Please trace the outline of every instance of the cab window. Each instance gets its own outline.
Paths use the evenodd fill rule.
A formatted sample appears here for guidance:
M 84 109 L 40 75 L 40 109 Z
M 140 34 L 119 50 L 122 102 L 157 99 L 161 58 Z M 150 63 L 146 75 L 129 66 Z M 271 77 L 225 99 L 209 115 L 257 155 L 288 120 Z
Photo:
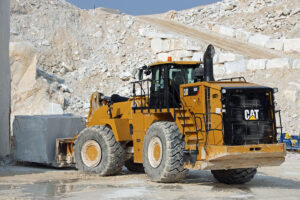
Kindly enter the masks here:
M 190 83 L 194 83 L 194 68 L 187 68 L 181 67 L 179 68 L 175 67 L 171 67 L 169 73 L 169 79 L 174 83 L 177 85 Z

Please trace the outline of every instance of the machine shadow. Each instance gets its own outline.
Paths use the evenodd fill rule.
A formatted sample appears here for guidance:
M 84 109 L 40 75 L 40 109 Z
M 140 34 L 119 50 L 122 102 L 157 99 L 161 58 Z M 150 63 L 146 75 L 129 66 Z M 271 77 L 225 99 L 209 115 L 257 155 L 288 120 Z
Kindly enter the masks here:
M 197 171 L 191 170 L 187 176 L 182 182 L 182 184 L 197 184 L 201 185 L 212 186 L 214 191 L 215 190 L 221 190 L 232 189 L 234 188 L 242 190 L 249 191 L 253 188 L 270 188 L 291 189 L 300 189 L 300 181 L 289 179 L 279 177 L 269 176 L 263 173 L 259 172 L 256 175 L 253 180 L 252 180 L 248 183 L 240 185 L 239 184 L 235 185 L 229 185 L 221 183 L 220 183 L 215 179 L 214 178 L 210 171 Z

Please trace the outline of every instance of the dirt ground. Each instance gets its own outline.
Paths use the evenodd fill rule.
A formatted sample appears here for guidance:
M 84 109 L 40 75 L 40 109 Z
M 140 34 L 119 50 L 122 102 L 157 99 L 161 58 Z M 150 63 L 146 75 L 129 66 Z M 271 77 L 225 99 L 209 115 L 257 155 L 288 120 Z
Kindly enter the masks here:
M 59 169 L 47 168 L 39 166 L 29 166 L 19 165 L 0 167 L 0 199 L 102 199 L 176 199 L 180 200 L 189 199 L 231 199 L 235 200 L 242 199 L 275 199 L 296 200 L 300 199 L 300 154 L 289 153 L 286 158 L 286 162 L 281 166 L 260 168 L 255 178 L 250 182 L 244 185 L 227 185 L 219 183 L 215 180 L 209 171 L 195 171 L 191 170 L 185 180 L 180 183 L 172 184 L 168 184 L 154 183 L 149 181 L 145 174 L 134 174 L 124 169 L 120 175 L 109 177 L 102 177 L 90 174 L 84 174 L 72 169 Z

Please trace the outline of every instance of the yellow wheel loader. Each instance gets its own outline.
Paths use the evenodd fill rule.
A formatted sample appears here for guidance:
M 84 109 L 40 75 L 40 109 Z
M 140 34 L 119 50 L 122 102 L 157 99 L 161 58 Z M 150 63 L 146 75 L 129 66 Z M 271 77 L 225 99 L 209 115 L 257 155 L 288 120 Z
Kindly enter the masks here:
M 228 184 L 241 184 L 250 181 L 256 173 L 258 167 L 267 166 L 278 166 L 284 162 L 286 153 L 285 145 L 277 142 L 276 114 L 274 100 L 275 89 L 247 82 L 243 77 L 219 80 L 215 80 L 213 74 L 213 65 L 214 47 L 209 45 L 204 55 L 203 62 L 170 61 L 155 63 L 149 66 L 141 67 L 139 71 L 139 80 L 132 83 L 132 96 L 128 98 L 115 95 L 108 97 L 100 93 L 93 93 L 90 102 L 90 110 L 87 121 L 87 127 L 77 136 L 72 139 L 57 139 L 57 161 L 63 165 L 68 165 L 75 163 L 76 168 L 85 172 L 93 172 L 103 175 L 113 175 L 118 173 L 124 165 L 131 171 L 145 172 L 152 181 L 159 182 L 177 182 L 184 179 L 189 169 L 210 170 L 218 181 Z

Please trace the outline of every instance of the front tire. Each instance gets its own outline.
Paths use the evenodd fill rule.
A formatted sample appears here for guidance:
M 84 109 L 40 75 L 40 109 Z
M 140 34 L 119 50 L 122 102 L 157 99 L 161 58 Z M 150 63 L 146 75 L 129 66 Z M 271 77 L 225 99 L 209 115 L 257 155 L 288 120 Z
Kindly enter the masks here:
M 107 127 L 103 126 L 95 126 L 86 128 L 80 133 L 75 142 L 75 154 L 76 168 L 81 171 L 87 172 L 91 172 L 96 173 L 103 176 L 114 175 L 120 172 L 124 163 L 125 151 L 119 142 L 116 142 L 114 135 L 111 129 Z
M 243 184 L 252 180 L 257 172 L 257 169 L 255 168 L 246 168 L 244 169 L 237 169 L 219 170 L 213 170 L 211 171 L 213 175 L 219 182 L 227 184 Z
M 152 124 L 148 130 L 144 139 L 143 150 L 143 163 L 145 171 L 148 176 L 152 181 L 157 182 L 165 182 L 163 183 L 177 182 L 184 179 L 188 171 L 188 170 L 184 168 L 183 156 L 183 152 L 185 147 L 185 143 L 181 134 L 177 126 L 174 122 L 157 122 Z

